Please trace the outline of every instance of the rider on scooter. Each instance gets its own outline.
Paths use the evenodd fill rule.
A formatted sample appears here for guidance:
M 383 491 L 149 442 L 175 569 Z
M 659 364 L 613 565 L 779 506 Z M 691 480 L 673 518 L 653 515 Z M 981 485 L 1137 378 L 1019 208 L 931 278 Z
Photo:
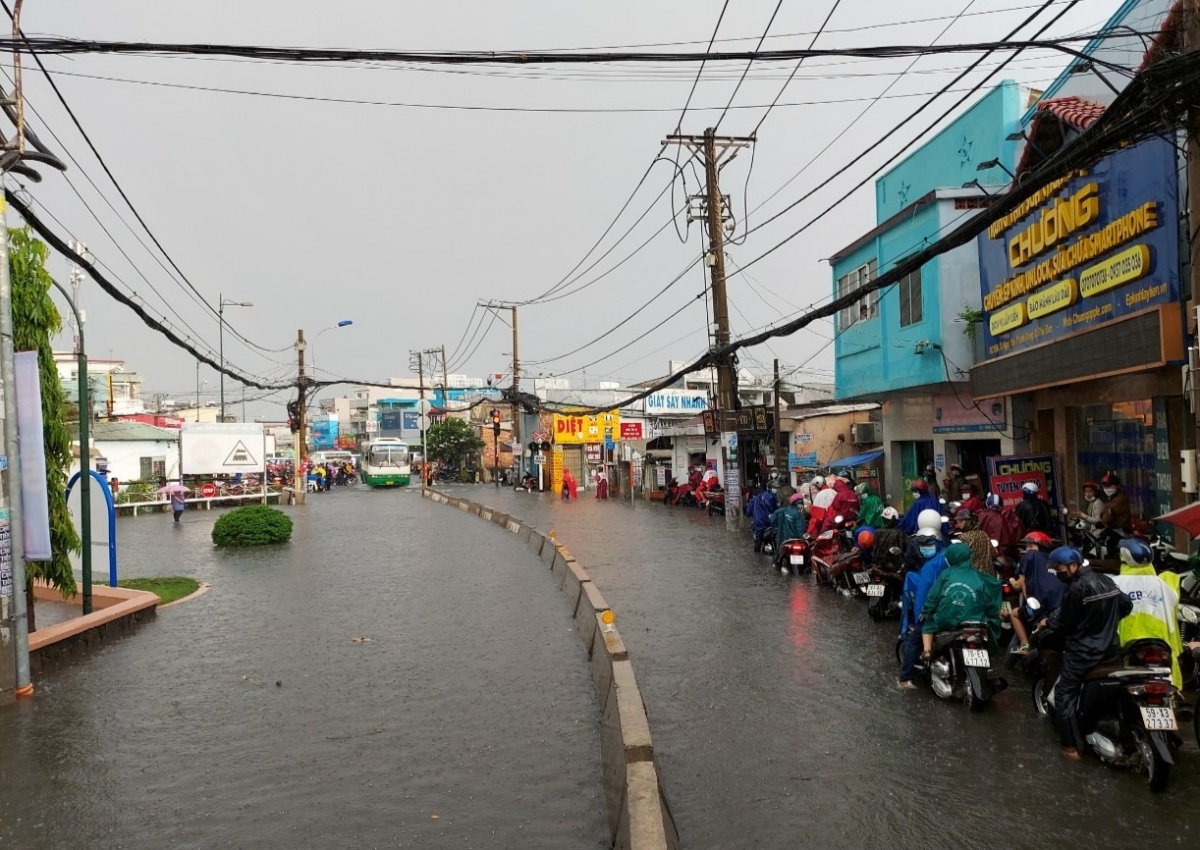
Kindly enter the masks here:
M 915 665 L 922 648 L 920 617 L 927 595 L 939 576 L 949 566 L 940 549 L 940 531 L 924 527 L 914 538 L 922 563 L 918 570 L 907 574 L 904 582 L 900 639 L 903 643 L 902 667 L 898 687 L 903 690 L 911 690 L 916 688 L 912 681 L 915 674 Z M 968 562 L 970 557 L 969 547 L 959 544 Z
M 781 561 L 783 550 L 783 543 L 788 540 L 802 538 L 805 534 L 805 519 L 799 508 L 802 503 L 802 497 L 800 493 L 795 493 L 790 497 L 789 504 L 776 510 L 770 517 L 770 524 L 776 528 L 776 564 Z
M 1062 604 L 1041 624 L 1063 637 L 1062 669 L 1055 687 L 1055 705 L 1061 722 L 1060 737 L 1064 755 L 1073 760 L 1079 760 L 1076 733 L 1076 718 L 1083 681 L 1088 671 L 1114 657 L 1118 646 L 1118 623 L 1133 610 L 1133 604 L 1108 576 L 1096 572 L 1086 565 L 1078 550 L 1063 545 L 1051 552 L 1048 560 L 1059 581 L 1067 585 Z

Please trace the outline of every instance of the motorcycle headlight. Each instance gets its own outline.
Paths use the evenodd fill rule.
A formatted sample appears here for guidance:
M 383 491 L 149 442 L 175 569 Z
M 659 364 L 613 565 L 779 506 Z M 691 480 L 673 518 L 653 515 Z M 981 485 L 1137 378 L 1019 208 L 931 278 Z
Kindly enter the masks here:
M 1187 605 L 1180 605 L 1178 609 L 1180 618 L 1190 624 L 1200 624 L 1200 614 L 1195 607 Z

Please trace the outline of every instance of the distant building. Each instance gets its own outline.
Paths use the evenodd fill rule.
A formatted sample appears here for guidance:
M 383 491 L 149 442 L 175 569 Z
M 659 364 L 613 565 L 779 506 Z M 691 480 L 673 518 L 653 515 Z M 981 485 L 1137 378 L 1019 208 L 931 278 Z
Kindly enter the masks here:
M 93 415 L 99 417 L 140 414 L 147 413 L 147 407 L 141 396 L 142 378 L 135 372 L 126 371 L 125 360 L 88 360 L 87 366 L 90 396 Z M 67 399 L 73 402 L 78 397 L 78 366 L 76 354 L 69 352 L 54 352 L 54 358 L 60 381 Z

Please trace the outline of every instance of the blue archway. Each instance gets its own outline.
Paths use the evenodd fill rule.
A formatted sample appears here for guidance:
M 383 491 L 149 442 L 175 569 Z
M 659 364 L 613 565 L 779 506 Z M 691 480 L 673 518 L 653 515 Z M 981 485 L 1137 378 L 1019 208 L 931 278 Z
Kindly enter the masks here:
M 107 480 L 99 473 L 93 470 L 88 471 L 94 483 L 98 485 L 105 498 L 107 508 L 108 522 L 109 587 L 117 587 L 116 513 L 113 496 Z M 80 477 L 81 473 L 77 471 L 69 480 L 66 490 L 67 499 Z

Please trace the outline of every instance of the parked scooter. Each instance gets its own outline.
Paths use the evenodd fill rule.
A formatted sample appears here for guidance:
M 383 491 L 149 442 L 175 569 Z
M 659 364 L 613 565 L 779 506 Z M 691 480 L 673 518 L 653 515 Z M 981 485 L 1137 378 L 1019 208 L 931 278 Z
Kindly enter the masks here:
M 962 700 L 967 703 L 971 711 L 981 711 L 993 696 L 1007 687 L 1007 680 L 992 671 L 991 657 L 988 647 L 989 636 L 987 623 L 978 622 L 963 623 L 957 630 L 935 634 L 931 658 L 925 671 L 935 695 L 942 699 Z
M 1165 791 L 1181 740 L 1176 733 L 1178 728 L 1174 708 L 1176 689 L 1171 681 L 1170 647 L 1160 639 L 1135 640 L 1124 647 L 1117 662 L 1095 668 L 1085 678 L 1077 714 L 1079 746 L 1093 752 L 1108 766 L 1133 768 L 1146 777 L 1150 790 L 1156 793 Z M 1040 678 L 1033 685 L 1033 702 L 1039 713 L 1056 720 L 1054 688 L 1046 691 Z
M 868 599 L 867 611 L 872 620 L 879 621 L 888 618 L 900 616 L 902 604 L 904 578 L 901 565 L 903 552 L 899 547 L 891 547 L 887 553 L 876 552 L 876 561 L 869 569 L 869 582 L 863 590 Z
M 813 571 L 815 560 L 811 553 L 809 541 L 802 538 L 794 538 L 783 541 L 775 562 L 780 566 L 781 572 L 789 572 L 797 576 Z

